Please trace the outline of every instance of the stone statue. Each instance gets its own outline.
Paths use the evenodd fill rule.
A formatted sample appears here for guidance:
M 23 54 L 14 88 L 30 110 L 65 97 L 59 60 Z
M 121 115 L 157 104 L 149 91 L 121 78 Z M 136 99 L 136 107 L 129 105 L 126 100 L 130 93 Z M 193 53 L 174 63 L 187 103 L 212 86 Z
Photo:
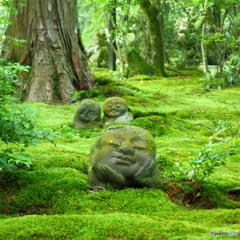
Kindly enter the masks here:
M 122 98 L 118 97 L 112 97 L 107 99 L 106 99 L 103 106 L 104 115 L 104 119 L 105 125 L 106 126 L 116 123 L 129 123 L 133 120 L 133 116 L 132 113 L 129 112 L 128 109 L 126 101 Z
M 89 174 L 89 184 L 92 189 L 105 188 L 110 185 L 111 186 L 119 188 L 128 187 L 159 187 L 161 183 L 160 176 L 160 172 L 156 164 L 156 144 L 151 134 L 147 131 L 139 127 L 131 126 L 116 126 L 111 128 L 106 129 L 99 138 L 91 150 L 91 168 Z
M 101 111 L 100 105 L 96 102 L 95 101 L 88 99 L 86 99 L 82 101 L 74 117 L 73 124 L 74 128 L 81 129 L 92 128 L 97 127 L 101 127 L 100 121 Z

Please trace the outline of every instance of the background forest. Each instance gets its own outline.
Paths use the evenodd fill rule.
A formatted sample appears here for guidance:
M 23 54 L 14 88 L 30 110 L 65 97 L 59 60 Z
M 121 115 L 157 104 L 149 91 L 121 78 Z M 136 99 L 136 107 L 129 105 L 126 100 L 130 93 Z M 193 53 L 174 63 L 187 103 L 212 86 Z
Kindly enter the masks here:
M 0 239 L 137 239 L 213 239 L 211 233 L 227 233 L 229 239 L 237 239 L 240 234 L 240 170 L 239 165 L 240 139 L 240 5 L 239 0 L 61 0 L 0 0 L 0 224 Z M 77 130 L 72 127 L 73 118 L 79 104 L 85 98 L 92 99 L 103 105 L 105 98 L 119 96 L 126 100 L 134 118 L 131 125 L 144 128 L 152 134 L 157 144 L 157 161 L 162 177 L 163 185 L 157 189 L 142 188 L 110 189 L 94 192 L 89 190 L 87 179 L 90 157 L 90 149 L 103 129 L 99 128 Z M 226 239 L 225 235 L 217 239 Z

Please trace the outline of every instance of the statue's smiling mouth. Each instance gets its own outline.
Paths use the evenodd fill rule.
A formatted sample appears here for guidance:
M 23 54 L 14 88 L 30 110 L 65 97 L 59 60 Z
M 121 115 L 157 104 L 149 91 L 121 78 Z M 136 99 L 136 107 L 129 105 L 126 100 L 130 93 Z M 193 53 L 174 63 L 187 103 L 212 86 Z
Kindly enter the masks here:
M 129 166 L 130 165 L 134 163 L 136 161 L 133 161 L 133 158 L 127 155 L 122 154 L 117 152 L 113 152 L 112 154 L 112 158 L 116 160 L 116 164 L 125 165 Z
M 120 111 L 117 109 L 113 109 L 109 112 L 114 113 L 118 113 Z

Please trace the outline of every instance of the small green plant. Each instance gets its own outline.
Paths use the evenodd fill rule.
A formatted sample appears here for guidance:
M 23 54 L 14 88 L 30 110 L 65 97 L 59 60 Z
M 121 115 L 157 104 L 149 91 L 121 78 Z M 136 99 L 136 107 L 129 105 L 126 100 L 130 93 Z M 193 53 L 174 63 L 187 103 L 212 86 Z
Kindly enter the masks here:
M 192 198 L 194 199 L 200 195 L 200 189 L 204 181 L 215 171 L 218 166 L 224 165 L 229 157 L 235 154 L 240 142 L 239 137 L 229 138 L 225 137 L 225 134 L 228 130 L 228 125 L 223 122 L 222 121 L 219 125 L 214 127 L 213 131 L 213 135 L 209 138 L 209 142 L 201 148 L 197 156 L 186 163 L 181 165 L 177 161 L 177 171 L 175 172 L 175 176 L 182 184 L 182 189 L 192 194 Z
M 226 160 L 229 156 L 234 155 L 235 153 L 236 144 L 238 143 L 238 139 L 230 139 L 232 140 L 219 138 L 217 134 L 210 138 L 210 142 L 201 148 L 201 149 L 197 157 L 190 160 L 189 165 L 187 169 L 182 169 L 183 171 L 186 175 L 189 181 L 193 182 L 197 182 L 200 184 L 208 177 L 213 173 L 216 168 L 217 167 L 225 164 Z

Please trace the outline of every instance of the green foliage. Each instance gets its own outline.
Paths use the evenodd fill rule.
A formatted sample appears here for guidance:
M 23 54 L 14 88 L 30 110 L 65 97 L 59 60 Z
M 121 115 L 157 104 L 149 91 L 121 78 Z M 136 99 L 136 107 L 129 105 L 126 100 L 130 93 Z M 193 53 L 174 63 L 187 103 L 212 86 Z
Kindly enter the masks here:
M 20 73 L 27 72 L 29 71 L 29 66 L 25 66 L 21 65 L 18 63 L 12 63 L 7 61 L 3 59 L 0 59 L 0 99 L 1 103 L 2 103 L 9 100 L 10 101 L 12 100 L 13 102 L 12 96 L 15 94 L 17 94 L 17 88 L 20 83 L 19 79 L 20 75 Z
M 1 111 L 0 114 L 0 122 L 1 126 L 0 133 L 0 139 L 6 143 L 22 143 L 26 146 L 36 143 L 37 135 L 34 131 L 34 124 L 32 120 L 32 116 L 31 116 L 29 111 L 28 111 L 22 107 L 12 103 L 13 104 L 1 105 L 0 106 Z
M 0 172 L 3 171 L 10 171 L 16 169 L 17 169 L 17 167 L 25 166 L 30 167 L 31 165 L 31 161 L 28 155 L 26 153 L 25 155 L 24 149 L 5 149 L 4 152 L 0 152 Z
M 216 169 L 216 167 L 221 166 L 225 164 L 229 156 L 236 154 L 236 150 L 240 143 L 239 136 L 234 138 L 228 138 L 224 137 L 224 132 L 228 131 L 228 124 L 224 122 L 220 122 L 220 123 L 217 127 L 213 129 L 214 134 L 209 138 L 209 142 L 201 148 L 200 152 L 196 158 L 192 158 L 186 165 L 186 163 L 182 166 L 179 167 L 179 171 L 181 178 L 186 179 L 194 186 L 196 186 L 195 183 L 200 184 L 213 173 Z
M 228 157 L 233 155 L 235 152 L 236 145 L 239 141 L 235 139 L 233 140 L 225 140 L 221 139 L 220 140 L 218 136 L 213 136 L 210 142 L 201 149 L 197 158 L 192 159 L 190 163 L 191 167 L 191 171 L 189 172 L 188 173 L 188 178 L 193 181 L 201 183 L 205 178 L 210 176 L 214 171 L 216 167 L 223 165 L 224 165 Z M 213 142 L 216 141 L 218 142 Z
M 225 63 L 223 70 L 225 77 L 225 84 L 228 86 L 239 86 L 240 84 L 240 55 L 236 53 L 231 55 L 230 55 L 228 59 Z
M 36 134 L 33 129 L 33 123 L 30 114 L 22 107 L 16 104 L 15 102 L 17 99 L 12 97 L 17 94 L 17 85 L 19 82 L 19 74 L 25 71 L 25 72 L 29 70 L 29 68 L 16 63 L 9 63 L 1 58 L 0 73 L 0 137 L 0 141 L 4 142 L 6 145 L 14 143 L 17 144 L 22 144 L 25 146 L 32 144 L 36 139 Z M 24 152 L 24 148 L 15 147 L 9 147 L 0 153 L 0 171 L 3 171 L 17 168 L 17 166 L 31 166 L 30 160 Z
M 204 87 L 207 89 L 215 88 L 216 89 L 220 89 L 224 86 L 224 82 L 223 79 L 219 78 L 217 69 L 215 68 L 211 68 L 209 72 L 205 73 L 205 75 L 202 79 L 202 80 L 204 83 Z
M 0 139 L 1 147 L 3 147 L 3 151 L 0 152 L 0 172 L 3 171 L 13 170 L 23 166 L 30 167 L 31 161 L 29 157 L 25 152 L 25 147 L 32 145 L 36 145 L 42 139 L 47 139 L 51 141 L 50 132 L 45 130 L 37 131 L 35 130 L 34 121 L 34 116 L 32 110 L 24 107 L 16 103 L 20 95 L 19 85 L 20 83 L 20 74 L 24 72 L 29 72 L 29 66 L 23 66 L 17 63 L 12 63 L 5 61 L 7 60 L 0 59 L 0 127 Z
M 239 76 L 240 74 L 240 55 L 236 53 L 234 53 L 229 56 L 223 67 L 223 77 L 220 77 L 216 68 L 210 68 L 209 73 L 208 71 L 202 79 L 202 80 L 206 89 L 212 89 L 210 88 L 220 89 L 226 87 L 239 86 L 240 84 Z

